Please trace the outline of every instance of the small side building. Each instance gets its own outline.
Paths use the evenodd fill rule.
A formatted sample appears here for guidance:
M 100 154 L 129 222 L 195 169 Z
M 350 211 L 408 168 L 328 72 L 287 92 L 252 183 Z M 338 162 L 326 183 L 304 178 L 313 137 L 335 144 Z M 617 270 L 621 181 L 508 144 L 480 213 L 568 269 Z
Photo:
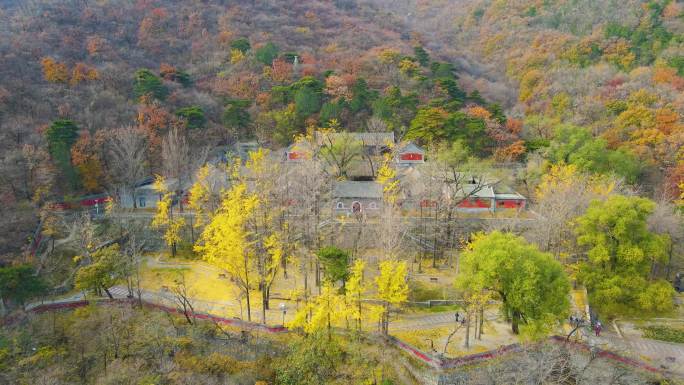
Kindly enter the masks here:
M 120 207 L 125 208 L 154 209 L 157 207 L 157 203 L 162 200 L 162 195 L 154 189 L 154 178 L 150 177 L 138 183 L 135 188 L 135 203 L 133 200 L 133 196 L 127 191 L 119 191 L 117 194 Z M 168 190 L 173 191 L 177 189 L 178 181 L 175 179 L 170 179 L 166 181 Z
M 412 142 L 407 142 L 397 148 L 395 160 L 396 164 L 401 167 L 414 166 L 412 165 L 421 164 L 425 162 L 425 151 L 419 146 Z
M 497 210 L 508 209 L 513 209 L 522 210 L 526 208 L 527 204 L 527 199 L 519 193 L 513 191 L 511 192 L 495 192 L 496 208 Z

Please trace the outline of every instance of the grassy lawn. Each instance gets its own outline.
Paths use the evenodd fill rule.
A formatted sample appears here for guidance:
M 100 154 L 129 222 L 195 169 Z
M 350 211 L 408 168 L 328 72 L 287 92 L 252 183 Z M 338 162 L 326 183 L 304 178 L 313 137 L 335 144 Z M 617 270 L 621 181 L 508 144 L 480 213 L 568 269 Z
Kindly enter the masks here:
M 236 297 L 234 287 L 228 279 L 219 277 L 217 273 L 194 267 L 190 265 L 186 267 L 152 267 L 145 265 L 141 270 L 141 286 L 145 289 L 155 291 L 162 291 L 163 287 L 169 288 L 174 286 L 176 281 L 185 280 L 188 290 L 190 296 L 207 301 L 224 301 Z
M 405 331 L 399 331 L 391 333 L 394 336 L 425 352 L 433 354 L 442 353 L 449 335 L 454 331 L 454 326 L 442 326 L 433 328 Z M 472 354 L 493 349 L 487 345 L 482 343 L 486 341 L 484 335 L 482 341 L 475 340 L 472 327 L 471 329 L 470 346 L 469 350 L 464 348 L 465 329 L 461 328 L 452 336 L 446 351 L 446 355 L 450 357 L 455 357 Z
M 684 324 L 676 325 L 667 325 L 669 326 L 659 325 L 643 326 L 639 328 L 643 331 L 643 337 L 658 340 L 669 342 L 680 343 L 684 343 Z
M 228 277 L 221 277 L 219 270 L 202 261 L 182 258 L 169 258 L 166 251 L 148 256 L 141 267 L 141 288 L 155 292 L 167 292 L 175 287 L 177 281 L 185 280 L 189 296 L 198 301 L 198 310 L 205 311 L 226 316 L 246 318 L 246 301 L 242 298 L 242 313 L 240 307 L 240 292 Z M 292 264 L 288 269 L 288 275 L 285 279 L 283 272 L 279 272 L 271 290 L 271 307 L 266 317 L 274 324 L 282 324 L 282 314 L 278 308 L 282 302 L 287 308 L 286 321 L 292 318 L 301 304 L 289 300 L 297 290 L 301 292 L 304 285 L 303 273 Z M 455 289 L 446 282 L 453 282 L 455 270 L 451 269 L 426 269 L 424 274 L 412 276 L 410 301 L 421 301 L 439 299 L 453 299 L 458 297 Z M 407 307 L 404 314 L 409 315 L 457 311 L 460 307 L 453 305 L 430 307 Z M 365 278 L 368 288 L 366 298 L 376 298 L 375 278 L 378 274 L 377 266 L 368 263 Z M 252 311 L 252 319 L 261 320 L 261 300 L 259 291 L 255 287 L 250 296 Z M 309 273 L 308 282 L 313 294 L 317 294 L 319 290 L 315 286 L 313 273 Z M 438 277 L 439 283 L 429 279 Z

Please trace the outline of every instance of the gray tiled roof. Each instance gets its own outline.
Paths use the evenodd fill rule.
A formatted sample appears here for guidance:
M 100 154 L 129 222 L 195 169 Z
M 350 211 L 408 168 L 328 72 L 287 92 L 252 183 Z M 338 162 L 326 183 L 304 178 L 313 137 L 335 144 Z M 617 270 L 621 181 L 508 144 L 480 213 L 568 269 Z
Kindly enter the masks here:
M 316 139 L 318 143 L 322 143 L 324 137 L 331 136 L 333 140 L 344 135 L 350 135 L 353 139 L 361 141 L 367 146 L 383 146 L 388 143 L 394 143 L 394 132 L 381 132 L 377 133 L 361 132 L 360 133 L 356 132 L 346 133 L 347 132 L 339 133 L 322 133 L 316 132 Z
M 491 199 L 495 197 L 493 187 L 489 185 L 466 184 L 461 187 L 459 191 L 459 195 L 464 197 L 466 196 L 476 198 L 489 198 Z
M 520 194 L 516 192 L 512 193 L 500 193 L 496 192 L 495 195 L 496 199 L 501 199 L 522 200 L 526 200 L 526 198 Z
M 335 183 L 333 190 L 333 196 L 337 198 L 356 198 L 377 199 L 381 199 L 383 195 L 383 190 L 381 185 L 372 181 L 339 181 Z
M 421 147 L 417 145 L 413 142 L 409 141 L 400 145 L 397 152 L 401 153 L 404 152 L 414 152 L 423 153 L 425 152 Z

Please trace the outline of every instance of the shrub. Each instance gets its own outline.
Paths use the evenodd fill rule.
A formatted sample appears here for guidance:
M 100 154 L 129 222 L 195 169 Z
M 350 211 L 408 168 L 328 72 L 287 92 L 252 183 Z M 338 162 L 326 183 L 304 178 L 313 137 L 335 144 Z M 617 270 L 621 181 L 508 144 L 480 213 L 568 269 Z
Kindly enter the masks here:
M 642 328 L 644 337 L 652 339 L 670 342 L 679 343 L 684 343 L 684 329 L 677 329 L 665 326 L 647 326 Z

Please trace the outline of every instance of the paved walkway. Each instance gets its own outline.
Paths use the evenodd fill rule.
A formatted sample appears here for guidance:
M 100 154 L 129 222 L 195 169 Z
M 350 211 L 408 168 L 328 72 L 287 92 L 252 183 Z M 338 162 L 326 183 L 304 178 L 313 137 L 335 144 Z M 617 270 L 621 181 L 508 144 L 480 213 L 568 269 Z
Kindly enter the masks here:
M 390 323 L 390 330 L 402 330 L 421 329 L 434 328 L 442 326 L 453 326 L 455 322 L 455 315 L 456 311 L 450 311 L 448 312 L 432 313 L 422 314 L 403 316 L 401 320 Z M 486 320 L 491 322 L 497 320 L 499 317 L 497 311 L 487 311 L 486 316 Z
M 583 330 L 582 340 L 593 346 L 644 361 L 657 368 L 665 370 L 680 376 L 684 377 L 684 344 L 671 343 L 638 337 L 631 336 L 621 337 L 616 333 L 611 330 L 604 330 L 598 338 L 592 333 L 588 333 L 588 330 Z

